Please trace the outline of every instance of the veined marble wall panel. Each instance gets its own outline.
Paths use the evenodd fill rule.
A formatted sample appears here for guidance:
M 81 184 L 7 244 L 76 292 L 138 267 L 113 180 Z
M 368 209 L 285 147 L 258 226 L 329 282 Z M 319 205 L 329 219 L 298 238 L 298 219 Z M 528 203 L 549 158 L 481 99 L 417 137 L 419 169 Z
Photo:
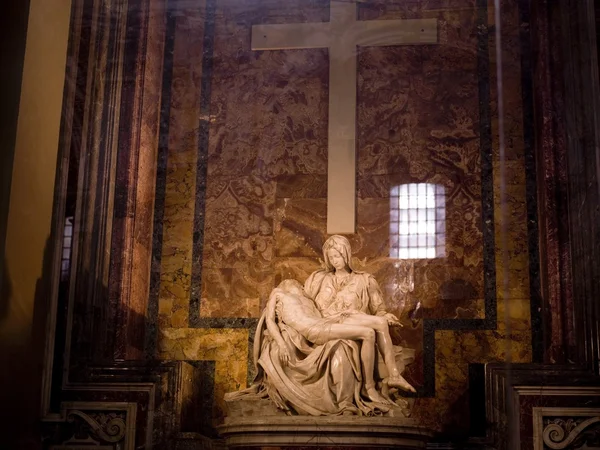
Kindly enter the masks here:
M 173 12 L 175 24 L 174 37 L 170 115 L 168 143 L 167 169 L 164 206 L 161 278 L 159 296 L 159 327 L 187 327 L 191 285 L 193 233 L 196 184 L 196 163 L 198 151 L 198 136 L 200 108 L 200 83 L 202 67 L 203 33 L 206 19 L 199 5 L 193 8 L 177 9 Z
M 523 126 L 532 127 L 531 118 L 525 110 L 531 107 L 523 101 L 529 94 L 523 84 L 523 71 L 527 77 L 527 68 L 521 68 L 522 48 L 520 44 L 522 23 L 518 3 L 506 1 L 501 3 L 502 19 L 500 55 L 490 49 L 492 68 L 491 72 L 493 152 L 494 206 L 498 311 L 498 330 L 508 334 L 530 333 L 532 327 L 530 308 L 531 293 L 530 266 L 537 271 L 535 255 L 530 255 L 528 228 L 531 219 L 528 204 L 535 199 L 536 192 L 528 191 L 527 180 L 532 174 L 527 172 L 533 167 L 527 160 L 533 158 L 531 150 L 530 129 L 525 130 Z M 531 355 L 530 341 L 526 347 L 515 337 L 515 347 L 522 356 L 513 362 L 529 362 Z M 501 90 L 497 89 L 499 85 L 496 69 L 501 62 Z M 490 46 L 496 45 L 496 39 L 491 39 Z M 502 100 L 502 109 L 500 109 L 500 96 Z
M 477 74 L 478 10 L 473 7 L 434 8 L 429 4 L 399 3 L 379 8 L 363 7 L 361 17 L 372 20 L 426 18 L 434 17 L 439 19 L 439 45 L 361 48 L 359 55 L 358 110 L 359 137 L 358 154 L 358 176 L 359 194 L 364 205 L 372 205 L 383 197 L 382 208 L 364 216 L 380 226 L 380 233 L 374 240 L 382 244 L 389 243 L 390 226 L 389 200 L 391 187 L 407 183 L 432 183 L 444 186 L 446 194 L 446 255 L 442 258 L 415 261 L 415 289 L 404 301 L 410 309 L 421 303 L 424 318 L 483 317 L 483 238 L 481 228 L 481 172 L 479 122 L 478 78 Z M 370 241 L 364 250 L 356 255 L 367 257 L 390 255 L 387 247 L 378 248 Z M 373 240 L 370 223 L 362 221 L 359 207 L 358 226 L 367 241 Z
M 165 328 L 161 330 L 159 352 L 158 357 L 165 360 L 186 361 L 214 361 L 214 374 L 202 374 L 206 379 L 200 381 L 207 383 L 211 381 L 214 387 L 212 403 L 213 411 L 201 411 L 200 413 L 206 415 L 212 415 L 212 423 L 214 427 L 223 421 L 225 407 L 224 394 L 233 390 L 239 390 L 246 386 L 248 366 L 248 342 L 249 334 L 248 330 L 238 329 Z M 196 398 L 197 408 L 202 409 L 200 401 L 207 399 Z M 192 383 L 197 380 L 186 379 L 182 382 Z M 198 430 L 184 430 L 188 431 L 200 431 Z
M 276 268 L 280 259 L 302 257 L 315 258 L 322 241 L 326 206 L 328 63 L 327 50 L 306 50 L 255 52 L 250 49 L 249 33 L 252 23 L 321 21 L 327 18 L 327 9 L 316 3 L 307 5 L 296 2 L 266 6 L 256 2 L 218 2 L 215 28 L 213 68 L 211 83 L 211 122 L 208 153 L 206 207 L 202 278 L 201 317 L 231 317 L 225 311 L 240 311 L 237 317 L 257 317 L 270 292 L 279 279 Z M 205 276 L 217 272 L 228 273 L 231 278 L 230 288 L 219 295 Z M 220 307 L 207 307 L 218 303 Z
M 422 397 L 416 399 L 415 418 L 461 435 L 468 433 L 469 396 L 469 364 L 499 361 L 528 362 L 531 358 L 526 170 L 521 81 L 519 12 L 515 2 L 502 2 L 503 109 L 498 109 L 495 47 L 493 2 L 484 0 L 361 3 L 359 17 L 364 20 L 431 17 L 439 18 L 439 45 L 362 48 L 358 55 L 358 180 L 357 234 L 350 236 L 357 268 L 373 273 L 387 298 L 389 310 L 399 315 L 405 327 L 393 331 L 396 342 L 417 349 L 417 360 L 408 370 L 409 381 L 424 388 Z M 176 10 L 163 245 L 159 309 L 158 357 L 167 360 L 221 360 L 215 367 L 215 418 L 222 417 L 222 393 L 241 387 L 248 374 L 248 338 L 272 288 L 285 277 L 303 280 L 320 265 L 321 246 L 326 238 L 328 51 L 319 49 L 253 52 L 250 48 L 251 24 L 328 21 L 328 1 L 288 2 L 219 0 L 215 4 L 213 31 L 206 34 L 207 17 L 204 5 Z M 390 188 L 397 183 L 439 183 L 446 188 L 446 256 L 440 259 L 414 261 L 414 292 L 406 292 L 406 277 L 411 264 L 389 258 Z M 505 172 L 502 176 L 498 119 L 502 118 L 505 131 Z M 197 123 L 207 120 L 206 137 Z M 222 364 L 227 359 L 236 363 L 235 369 Z M 423 341 L 429 331 L 434 341 Z

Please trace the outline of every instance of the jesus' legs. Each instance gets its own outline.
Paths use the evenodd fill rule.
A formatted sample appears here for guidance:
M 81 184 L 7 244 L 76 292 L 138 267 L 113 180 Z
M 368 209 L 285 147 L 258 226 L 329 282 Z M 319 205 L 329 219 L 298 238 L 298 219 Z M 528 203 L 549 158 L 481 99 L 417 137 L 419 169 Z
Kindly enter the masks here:
M 401 375 L 396 364 L 392 341 L 389 332 L 389 326 L 386 318 L 366 314 L 359 313 L 350 315 L 343 320 L 343 324 L 363 326 L 371 328 L 377 332 L 377 344 L 379 349 L 383 356 L 385 363 L 390 375 L 387 381 L 389 386 L 400 388 L 408 391 L 415 392 L 415 390 Z

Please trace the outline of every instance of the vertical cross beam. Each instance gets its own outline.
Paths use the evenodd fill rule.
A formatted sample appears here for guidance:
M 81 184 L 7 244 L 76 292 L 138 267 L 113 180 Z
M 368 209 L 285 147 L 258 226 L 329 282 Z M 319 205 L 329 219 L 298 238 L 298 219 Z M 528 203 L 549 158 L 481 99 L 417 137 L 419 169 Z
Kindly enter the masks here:
M 252 27 L 252 50 L 273 50 L 315 48 L 328 48 L 330 58 L 328 144 L 328 175 L 327 234 L 355 234 L 356 202 L 356 108 L 357 46 L 385 46 L 409 44 L 430 44 L 437 43 L 437 19 L 358 21 L 355 3 L 332 0 L 330 7 L 330 22 L 316 23 L 256 25 Z

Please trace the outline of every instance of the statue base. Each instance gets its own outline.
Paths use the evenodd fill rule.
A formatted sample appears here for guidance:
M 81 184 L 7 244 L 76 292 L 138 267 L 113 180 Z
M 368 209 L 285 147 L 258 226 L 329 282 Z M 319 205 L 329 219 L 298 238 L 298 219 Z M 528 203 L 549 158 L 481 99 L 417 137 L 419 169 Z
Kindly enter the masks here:
M 227 417 L 223 425 L 217 428 L 229 448 L 242 447 L 269 447 L 302 446 L 327 447 L 358 447 L 412 449 L 423 449 L 433 436 L 433 431 L 418 425 L 413 419 L 393 417 L 337 416 L 286 416 L 273 415 L 254 417 Z

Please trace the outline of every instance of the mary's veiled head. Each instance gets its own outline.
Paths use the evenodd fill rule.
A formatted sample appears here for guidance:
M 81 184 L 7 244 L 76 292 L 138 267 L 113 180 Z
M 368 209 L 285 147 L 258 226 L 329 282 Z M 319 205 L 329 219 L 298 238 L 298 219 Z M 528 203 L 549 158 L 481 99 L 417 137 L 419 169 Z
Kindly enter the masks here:
M 326 268 L 329 271 L 335 271 L 335 268 L 330 259 L 329 252 L 332 249 L 337 251 L 342 257 L 347 267 L 351 270 L 353 270 L 351 262 L 351 248 L 350 243 L 346 237 L 339 235 L 331 235 L 325 242 L 322 248 L 323 252 L 323 256 Z

